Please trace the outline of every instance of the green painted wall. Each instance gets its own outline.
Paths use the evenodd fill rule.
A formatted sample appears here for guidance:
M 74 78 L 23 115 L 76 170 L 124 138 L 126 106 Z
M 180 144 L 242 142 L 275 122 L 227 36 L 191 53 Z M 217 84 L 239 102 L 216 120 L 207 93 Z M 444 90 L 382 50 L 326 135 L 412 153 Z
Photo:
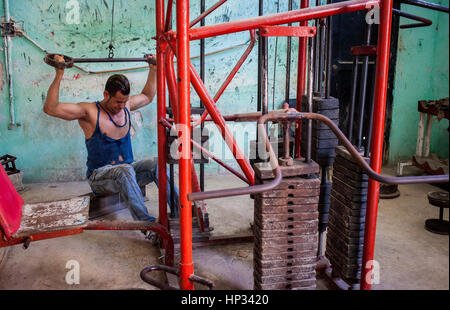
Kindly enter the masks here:
M 399 35 L 396 74 L 395 78 L 392 123 L 392 129 L 390 137 L 390 143 L 389 162 L 394 164 L 400 160 L 408 159 L 415 154 L 418 122 L 419 116 L 417 105 L 418 100 L 429 100 L 438 99 L 449 96 L 449 33 L 448 14 L 402 4 L 401 10 L 433 20 L 433 25 L 428 27 L 408 29 L 401 29 Z M 449 135 L 447 130 L 449 123 L 446 119 L 433 122 L 431 152 L 443 158 L 448 158 L 449 150 Z M 449 0 L 435 0 L 434 2 L 448 7 Z M 411 21 L 401 18 L 400 23 L 410 23 Z
M 10 154 L 18 157 L 18 168 L 25 172 L 24 182 L 80 180 L 84 178 L 86 155 L 83 134 L 76 121 L 69 122 L 50 117 L 42 112 L 45 95 L 54 75 L 54 70 L 43 62 L 44 53 L 24 38 L 14 38 L 12 47 L 14 96 L 16 120 L 22 126 L 8 130 L 9 117 L 8 94 L 7 86 L 3 85 L 0 95 L 0 154 Z M 68 24 L 67 15 L 73 10 L 65 8 L 69 0 L 15 1 L 9 0 L 11 17 L 17 21 L 23 21 L 26 33 L 46 50 L 76 57 L 107 57 L 110 36 L 112 0 L 78 0 L 80 11 L 80 24 Z M 136 57 L 155 50 L 155 42 L 150 38 L 155 35 L 154 16 L 154 1 L 142 0 L 116 0 L 114 36 L 116 57 Z M 257 45 L 248 59 L 219 101 L 219 108 L 224 115 L 256 110 L 257 86 Z M 74 69 L 68 69 L 62 84 L 60 100 L 72 102 L 101 100 L 104 84 L 109 74 L 89 75 Z M 132 141 L 136 160 L 156 156 L 156 107 L 154 102 L 133 115 L 135 135 Z M 242 46 L 206 58 L 206 85 L 212 95 L 247 47 Z M 284 98 L 284 86 L 286 38 L 278 39 L 277 73 L 274 81 L 273 70 L 276 38 L 269 41 L 270 56 L 269 61 L 269 102 L 278 108 Z M 214 24 L 258 15 L 258 0 L 244 1 L 230 0 L 206 19 L 206 24 Z M 206 40 L 206 53 L 212 52 L 249 41 L 249 33 L 239 33 Z M 214 126 L 209 126 L 211 133 L 211 144 L 215 154 L 227 156 L 228 162 L 235 164 L 226 147 L 222 147 L 222 140 Z M 255 125 L 241 124 L 238 131 L 239 144 L 243 150 L 248 150 L 248 141 L 255 138 Z M 125 73 L 132 83 L 132 92 L 139 92 L 143 87 L 147 72 L 143 70 Z M 90 64 L 82 66 L 92 71 L 121 68 L 125 65 Z M 296 75 L 297 40 L 293 40 L 291 74 Z M 277 2 L 265 0 L 265 13 L 277 12 Z M 191 20 L 199 14 L 199 1 L 191 1 Z M 199 56 L 199 42 L 191 42 L 191 56 Z M 284 0 L 279 2 L 279 11 L 286 11 L 288 1 Z M 295 96 L 296 89 L 294 77 L 291 84 L 291 97 Z M 217 171 L 219 166 L 212 164 L 207 166 L 207 171 Z M 193 107 L 198 105 L 198 98 L 192 90 Z M 206 7 L 212 6 L 217 0 L 206 0 Z M 0 66 L 5 63 L 3 55 L 0 59 Z M 193 60 L 194 65 L 198 68 L 198 60 Z M 294 3 L 295 10 L 299 3 Z M 2 74 L 0 81 L 5 81 Z

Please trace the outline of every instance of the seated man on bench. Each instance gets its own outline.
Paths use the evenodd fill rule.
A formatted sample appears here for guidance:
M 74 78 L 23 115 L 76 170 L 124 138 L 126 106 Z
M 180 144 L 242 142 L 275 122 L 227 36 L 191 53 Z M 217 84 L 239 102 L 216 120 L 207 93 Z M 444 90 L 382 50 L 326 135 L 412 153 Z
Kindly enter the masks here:
M 59 101 L 60 84 L 65 70 L 56 68 L 56 76 L 49 88 L 43 110 L 46 114 L 66 120 L 77 120 L 84 133 L 88 155 L 87 160 L 87 177 L 94 194 L 101 195 L 120 193 L 121 198 L 125 201 L 134 220 L 147 221 L 157 220 L 148 213 L 140 187 L 153 182 L 158 183 L 157 160 L 145 160 L 134 162 L 130 134 L 131 122 L 130 111 L 136 110 L 149 104 L 154 98 L 156 91 L 156 66 L 149 64 L 149 74 L 145 85 L 141 93 L 137 95 L 130 96 L 130 83 L 124 75 L 113 75 L 107 80 L 102 101 L 93 102 L 67 103 Z M 175 188 L 175 206 L 171 206 L 171 209 L 178 209 L 178 189 Z M 63 56 L 55 56 L 56 61 L 64 61 Z M 167 190 L 170 198 L 170 187 L 168 183 Z M 155 58 L 155 56 L 149 56 L 149 60 Z

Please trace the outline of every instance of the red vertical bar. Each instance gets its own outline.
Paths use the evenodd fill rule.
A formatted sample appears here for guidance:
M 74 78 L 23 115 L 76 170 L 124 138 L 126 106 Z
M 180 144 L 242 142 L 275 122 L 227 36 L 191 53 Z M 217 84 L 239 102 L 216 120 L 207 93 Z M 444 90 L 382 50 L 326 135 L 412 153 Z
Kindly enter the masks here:
M 189 42 L 189 0 L 177 0 L 176 5 L 177 35 L 177 67 L 179 127 L 179 141 L 181 145 L 181 156 L 179 160 L 180 209 L 180 237 L 181 241 L 180 282 L 180 288 L 183 290 L 194 290 L 193 283 L 189 281 L 189 277 L 193 274 L 192 247 L 192 217 L 191 202 L 187 199 L 187 195 L 191 192 L 191 147 L 190 102 L 190 75 Z
M 306 68 L 307 39 L 306 37 L 299 37 L 298 62 L 297 88 L 296 105 L 296 110 L 301 111 L 302 96 L 305 92 Z M 295 158 L 301 158 L 300 152 L 301 128 L 301 121 L 299 121 L 296 130 L 294 148 L 295 146 Z M 303 8 L 307 8 L 309 4 L 309 0 L 301 0 L 300 7 Z M 300 26 L 307 26 L 308 22 L 305 21 L 300 22 Z
M 166 117 L 165 87 L 164 60 L 164 42 L 162 41 L 162 37 L 164 26 L 164 0 L 156 0 L 156 20 L 157 42 L 157 116 L 158 120 Z M 159 206 L 159 217 L 161 224 L 168 229 L 167 206 L 167 185 L 166 162 L 167 155 L 166 154 L 166 135 L 164 126 L 158 122 L 158 172 Z
M 373 121 L 371 153 L 370 163 L 373 170 L 377 173 L 381 171 L 383 147 L 384 128 L 386 105 L 388 77 L 392 11 L 393 0 L 380 0 L 380 19 L 378 39 L 377 58 L 375 91 Z M 372 274 L 372 265 L 368 266 L 368 262 L 372 261 L 374 257 L 376 226 L 379 196 L 379 183 L 369 178 L 367 207 L 366 214 L 362 270 L 360 288 L 363 290 L 371 290 L 371 282 L 366 278 Z

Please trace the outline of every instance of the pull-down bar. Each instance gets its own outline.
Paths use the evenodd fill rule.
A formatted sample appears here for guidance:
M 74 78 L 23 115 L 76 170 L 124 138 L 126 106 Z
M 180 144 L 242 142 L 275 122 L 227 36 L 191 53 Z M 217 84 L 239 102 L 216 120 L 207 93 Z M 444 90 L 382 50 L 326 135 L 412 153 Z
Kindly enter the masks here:
M 60 62 L 54 59 L 57 54 L 47 54 L 44 60 L 47 64 L 56 68 L 60 69 L 64 69 L 71 68 L 76 63 L 108 63 L 131 62 L 146 62 L 153 65 L 156 65 L 156 61 L 152 59 L 148 59 L 147 56 L 152 55 L 150 54 L 140 58 L 74 58 L 64 55 L 59 55 L 64 57 L 64 62 Z

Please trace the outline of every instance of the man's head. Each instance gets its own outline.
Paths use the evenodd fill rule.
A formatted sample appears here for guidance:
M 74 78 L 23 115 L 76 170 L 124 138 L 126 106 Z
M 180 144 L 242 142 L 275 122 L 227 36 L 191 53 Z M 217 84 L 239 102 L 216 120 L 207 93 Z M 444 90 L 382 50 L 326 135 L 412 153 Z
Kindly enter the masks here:
M 127 78 L 124 75 L 117 74 L 110 76 L 107 81 L 105 87 L 104 95 L 105 103 L 106 108 L 115 114 L 119 113 L 124 107 L 129 98 L 130 90 L 130 84 Z

